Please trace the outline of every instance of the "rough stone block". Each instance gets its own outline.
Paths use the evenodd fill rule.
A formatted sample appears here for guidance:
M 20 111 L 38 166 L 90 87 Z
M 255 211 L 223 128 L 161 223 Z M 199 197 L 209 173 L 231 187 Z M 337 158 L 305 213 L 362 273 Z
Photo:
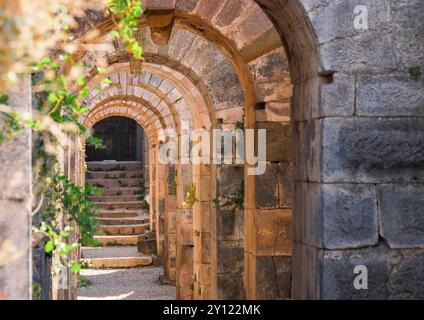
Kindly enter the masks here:
M 308 122 L 299 122 L 295 124 L 294 133 L 294 144 L 297 146 L 302 146 L 302 148 L 298 147 L 294 148 L 294 154 L 296 166 L 295 167 L 295 180 L 317 182 L 321 180 L 322 147 L 322 128 L 323 124 L 322 120 L 315 120 Z
M 213 71 L 206 75 L 205 76 L 204 80 L 208 88 L 214 88 L 211 91 L 216 110 L 231 108 L 244 107 L 244 96 L 239 79 L 229 62 L 225 60 L 221 63 L 215 66 Z
M 380 228 L 381 236 L 386 240 L 391 248 L 424 247 L 424 190 L 422 185 L 410 185 L 406 186 L 398 185 L 385 185 L 378 187 L 380 213 L 381 211 L 380 220 L 381 225 Z
M 217 189 L 218 187 L 217 194 L 220 195 L 228 195 L 236 193 L 239 189 L 244 180 L 244 169 L 242 166 L 234 165 L 221 165 L 217 167 Z
M 191 12 L 195 9 L 199 1 L 197 0 L 178 0 L 176 4 L 176 9 L 184 11 Z
M 137 243 L 138 251 L 144 254 L 156 254 L 157 250 L 157 245 L 156 240 L 150 239 L 145 239 L 141 238 Z
M 280 101 L 291 97 L 292 93 L 292 86 L 290 80 L 290 75 L 288 71 L 281 71 L 283 70 L 287 70 L 287 59 L 282 48 L 279 48 L 268 54 L 261 56 L 250 64 L 250 69 L 254 77 L 256 89 L 256 96 L 258 100 L 263 102 Z
M 211 259 L 211 238 L 209 233 L 202 233 L 200 238 L 200 242 L 201 246 L 200 245 L 201 250 L 200 255 L 200 262 L 203 263 L 210 263 Z
M 152 265 L 156 267 L 159 267 L 163 266 L 163 257 L 158 257 L 160 256 L 153 255 L 152 258 Z
M 291 278 L 292 274 L 291 269 L 291 257 L 286 257 L 282 256 L 276 257 L 269 256 L 267 257 L 256 257 L 256 279 L 257 299 L 273 300 L 278 299 L 290 299 L 291 293 Z
M 217 225 L 217 236 L 221 238 L 225 238 L 232 237 L 235 235 L 237 227 L 237 214 L 235 210 L 222 208 L 217 211 L 219 218 Z
M 220 6 L 216 3 L 218 2 L 206 1 L 197 1 L 198 5 L 196 9 L 196 13 L 201 16 L 201 17 L 207 21 L 211 21 L 214 16 L 219 12 Z
M 390 291 L 390 295 L 389 299 L 398 300 L 413 300 L 417 299 L 420 300 L 424 299 L 424 286 L 422 285 L 424 281 L 424 268 L 422 267 L 424 263 L 424 250 L 404 250 L 397 252 L 393 252 L 391 261 L 394 266 L 392 269 L 393 271 L 390 277 L 389 287 Z
M 174 10 L 177 1 L 175 0 L 144 0 L 143 3 L 143 9 L 148 10 Z
M 179 262 L 179 267 L 182 269 L 187 270 L 191 270 L 193 267 L 193 246 L 189 245 L 182 245 L 181 247 L 180 245 L 180 250 L 181 256 L 178 258 L 180 263 Z
M 255 176 L 255 178 L 256 208 L 277 208 L 279 205 L 279 175 L 278 173 L 279 169 L 279 165 L 274 163 L 266 163 L 266 172 L 262 175 Z
M 337 1 L 329 2 L 325 5 L 321 5 L 310 11 L 309 15 L 315 29 L 319 43 L 325 43 L 338 38 L 345 38 L 354 36 L 360 34 L 362 30 L 356 30 L 354 27 L 354 21 L 357 16 L 354 11 L 354 8 L 359 5 L 365 5 L 368 11 L 369 21 L 368 30 L 374 31 L 383 24 L 389 21 L 390 15 L 390 6 L 388 2 L 384 0 L 370 0 L 366 1 L 362 0 L 352 0 L 348 1 Z
M 292 262 L 292 274 L 293 280 L 292 299 L 297 300 L 304 300 L 317 299 L 319 290 L 318 276 L 319 260 L 319 249 L 315 247 L 301 244 L 295 244 L 294 246 Z
M 291 209 L 275 209 L 273 210 L 257 210 L 256 215 L 256 232 L 255 236 L 256 240 L 256 255 L 265 256 L 275 256 L 280 255 L 291 256 L 292 250 L 292 234 Z
M 324 120 L 322 161 L 323 165 L 322 179 L 326 182 L 369 182 L 373 183 L 384 182 L 397 182 L 424 181 L 424 118 L 394 118 L 389 119 L 375 118 L 353 118 L 349 119 L 333 118 Z
M 312 109 L 312 117 L 314 118 L 332 116 L 350 116 L 354 114 L 355 94 L 355 77 L 337 73 L 333 75 L 333 82 L 325 84 L 323 82 L 320 86 L 321 105 L 320 110 Z
M 222 274 L 241 274 L 243 271 L 244 255 L 244 251 L 242 243 L 233 241 L 219 241 L 217 251 L 217 273 Z
M 245 294 L 243 286 L 243 275 L 239 274 L 217 274 L 217 293 L 218 299 L 225 300 L 241 300 L 245 298 Z
M 224 27 L 228 26 L 238 17 L 242 14 L 246 7 L 244 1 L 242 0 L 234 0 L 232 1 L 226 1 L 223 8 L 222 8 L 220 12 L 215 19 L 216 19 L 216 23 L 215 21 L 217 27 Z
M 214 46 L 213 46 L 206 40 L 201 37 L 197 36 L 193 43 L 191 48 L 182 60 L 183 64 L 188 66 L 201 77 L 212 72 L 215 66 L 221 64 L 225 59 L 222 53 Z
M 406 69 L 411 66 L 424 64 L 424 52 L 423 48 L 424 32 L 424 24 L 416 22 L 424 15 L 424 8 L 420 0 L 410 1 L 402 0 L 404 1 L 397 1 L 390 3 L 391 23 L 392 30 L 396 36 L 396 42 L 399 48 L 401 48 L 400 52 L 402 63 Z
M 320 299 L 343 300 L 378 300 L 387 299 L 389 294 L 388 285 L 388 279 L 391 271 L 389 250 L 385 247 L 376 247 L 358 250 L 326 251 L 322 252 L 321 273 L 321 283 L 320 287 L 321 295 Z M 354 274 L 355 267 L 361 265 L 367 267 L 368 273 L 368 290 L 357 290 L 354 286 L 354 281 L 358 274 Z
M 257 125 L 257 129 L 266 129 L 266 160 L 274 162 L 279 161 L 289 161 L 293 158 L 292 151 L 292 142 L 291 125 L 282 123 L 272 122 L 258 122 Z
M 357 35 L 354 37 L 334 40 L 319 46 L 320 50 L 320 54 L 322 61 L 322 67 L 326 70 L 366 71 L 364 72 L 379 71 L 383 69 L 394 69 L 398 68 L 400 61 L 400 57 L 396 48 L 392 45 L 393 39 L 393 35 L 388 33 L 378 33 L 375 31 L 371 31 Z M 375 48 L 373 51 L 368 48 Z
M 325 248 L 334 249 L 339 249 L 361 247 L 374 245 L 378 243 L 378 234 L 377 211 L 376 193 L 373 186 L 351 185 L 341 185 L 331 184 L 329 185 L 323 185 L 323 190 L 322 194 L 323 198 L 323 219 L 322 223 L 323 227 L 323 242 Z
M 424 111 L 424 87 L 422 81 L 413 81 L 406 72 L 402 74 L 378 75 L 370 75 L 366 74 L 358 77 L 357 90 L 357 114 L 363 116 L 411 116 L 422 115 Z
M 296 182 L 295 184 L 296 194 L 295 192 L 296 197 L 295 202 L 301 204 L 294 207 L 293 218 L 293 237 L 295 242 L 318 247 L 322 247 L 322 227 L 317 227 L 322 225 L 322 189 L 320 184 L 316 183 L 304 183 Z
M 278 165 L 278 184 L 279 206 L 281 208 L 291 208 L 293 203 L 294 187 L 294 181 L 293 162 L 280 162 Z

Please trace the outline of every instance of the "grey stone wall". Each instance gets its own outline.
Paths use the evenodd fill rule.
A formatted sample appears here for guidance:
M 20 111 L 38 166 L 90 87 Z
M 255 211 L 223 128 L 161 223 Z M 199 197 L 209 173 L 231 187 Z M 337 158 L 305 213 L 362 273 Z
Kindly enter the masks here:
M 0 233 L 0 252 L 4 261 L 0 261 L 0 299 L 31 299 L 31 277 L 31 195 L 31 130 L 25 130 L 10 140 L 5 140 L 0 146 Z M 15 107 L 17 112 L 31 112 L 31 85 L 29 76 L 23 76 L 13 88 L 8 92 L 9 98 L 9 105 Z
M 424 68 L 424 8 L 421 0 L 383 0 L 285 1 L 257 0 L 270 17 L 283 39 L 289 60 L 294 92 L 292 103 L 292 117 L 295 157 L 295 171 L 293 285 L 293 299 L 354 299 L 423 298 L 422 282 L 423 276 L 423 228 L 424 210 L 422 206 L 424 163 L 422 157 L 424 134 L 423 118 L 424 98 L 424 78 L 413 79 L 408 72 L 413 67 Z M 355 278 L 354 267 L 361 264 L 368 268 L 368 290 L 356 290 L 352 284 Z M 354 29 L 355 6 L 366 6 L 368 13 L 368 30 Z
M 424 126 L 422 109 L 424 105 L 424 78 L 416 80 L 409 75 L 409 67 L 424 66 L 424 25 L 422 21 L 424 10 L 421 1 L 301 1 L 309 16 L 316 37 L 317 53 L 320 60 L 321 77 L 298 84 L 296 89 L 311 94 L 312 100 L 307 100 L 308 94 L 295 104 L 295 140 L 301 147 L 297 150 L 295 218 L 295 274 L 294 298 L 342 299 L 400 299 L 424 298 L 422 286 L 424 267 L 423 232 L 424 210 L 422 205 L 424 164 L 423 159 Z M 368 7 L 369 30 L 354 30 L 353 23 L 355 16 L 354 9 L 358 4 Z M 356 290 L 353 285 L 354 267 L 361 264 L 368 268 L 368 290 Z

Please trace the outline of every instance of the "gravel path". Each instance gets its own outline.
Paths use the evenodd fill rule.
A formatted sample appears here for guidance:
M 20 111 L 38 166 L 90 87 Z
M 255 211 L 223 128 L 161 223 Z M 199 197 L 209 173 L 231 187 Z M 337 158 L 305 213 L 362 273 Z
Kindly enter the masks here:
M 163 274 L 163 269 L 159 267 L 141 267 L 143 268 L 121 269 L 111 269 L 103 270 L 85 269 L 81 270 L 81 275 L 87 278 L 91 283 L 87 286 L 83 288 L 78 288 L 78 300 L 167 300 L 165 299 L 174 300 L 176 296 L 176 290 L 174 286 L 168 285 L 161 285 L 159 282 L 159 276 Z

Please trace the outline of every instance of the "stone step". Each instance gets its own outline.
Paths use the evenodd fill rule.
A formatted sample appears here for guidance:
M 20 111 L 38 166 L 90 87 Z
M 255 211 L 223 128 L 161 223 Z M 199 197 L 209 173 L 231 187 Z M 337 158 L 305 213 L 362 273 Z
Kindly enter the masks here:
M 97 234 L 102 235 L 142 235 L 149 228 L 149 224 L 126 224 L 122 225 L 100 225 L 97 229 Z
M 130 246 L 122 246 L 118 247 L 104 247 L 100 248 L 90 247 L 82 247 L 82 261 L 91 264 L 91 268 L 120 268 L 133 267 L 146 266 L 151 264 L 153 260 L 151 256 L 142 255 L 138 253 L 136 247 Z
M 133 178 L 141 178 L 143 175 L 143 171 L 138 170 L 136 171 L 87 171 L 86 174 L 86 179 L 114 179 Z
M 139 171 L 143 169 L 143 165 L 142 162 L 132 161 L 127 162 L 115 161 L 110 162 L 104 161 L 89 161 L 85 163 L 87 163 L 87 167 L 89 171 L 98 171 L 96 172 L 105 171 Z
M 88 265 L 93 269 L 102 269 L 111 268 L 109 269 L 118 268 L 132 268 L 144 266 L 148 266 L 152 265 L 152 257 L 148 256 L 144 256 L 142 257 L 131 257 L 109 258 L 101 258 L 85 259 L 81 259 L 81 263 Z
M 117 210 L 134 209 L 143 209 L 143 202 L 141 201 L 126 201 L 122 202 L 92 202 L 96 205 L 101 209 L 104 210 L 112 210 L 119 209 Z
M 117 196 L 92 196 L 88 199 L 94 202 L 128 202 L 140 201 L 139 197 L 136 195 L 121 195 Z
M 132 210 L 101 210 L 96 213 L 96 218 L 135 218 L 139 216 L 140 215 L 140 211 Z
M 112 225 L 110 226 L 121 225 L 132 225 L 143 224 L 147 224 L 149 223 L 149 219 L 148 217 L 142 218 L 135 217 L 133 218 L 97 218 L 98 222 L 99 220 L 100 225 L 107 226 Z
M 138 186 L 136 187 L 127 187 L 112 188 L 102 189 L 102 191 L 101 195 L 104 196 L 132 196 L 137 194 L 137 191 L 141 188 Z
M 108 188 L 114 189 L 122 187 L 125 188 L 129 187 L 133 187 L 140 188 L 141 179 L 139 178 L 122 178 L 118 179 L 86 179 L 86 183 L 90 185 L 98 187 L 104 189 L 110 189 Z
M 105 236 L 94 236 L 94 239 L 101 243 L 104 246 L 126 246 L 137 245 L 138 240 L 140 236 L 136 235 L 110 235 Z

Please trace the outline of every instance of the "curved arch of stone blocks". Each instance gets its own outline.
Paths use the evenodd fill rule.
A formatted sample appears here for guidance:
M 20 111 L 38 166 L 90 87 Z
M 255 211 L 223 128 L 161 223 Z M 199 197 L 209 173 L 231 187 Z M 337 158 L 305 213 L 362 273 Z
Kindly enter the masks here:
M 149 145 L 154 144 L 157 139 L 159 130 L 163 129 L 159 121 L 155 117 L 153 113 L 149 113 L 149 109 L 145 108 L 138 104 L 135 105 L 130 103 L 126 104 L 121 101 L 110 101 L 110 102 L 93 109 L 87 117 L 84 124 L 90 130 L 95 124 L 104 119 L 114 116 L 126 117 L 134 120 L 144 129 Z M 158 123 L 160 126 L 156 127 Z
M 178 0 L 176 6 L 174 27 L 167 46 L 156 45 L 150 40 L 149 31 L 145 32 L 146 39 L 144 47 L 146 61 L 152 65 L 169 69 L 162 78 L 169 77 L 173 70 L 187 77 L 197 88 L 209 108 L 209 118 L 212 124 L 218 123 L 232 125 L 241 120 L 245 112 L 245 127 L 254 128 L 258 118 L 261 122 L 286 122 L 290 119 L 289 102 L 292 94 L 287 59 L 278 33 L 269 19 L 253 1 L 214 1 L 212 8 L 209 2 L 203 0 L 197 2 Z M 194 208 L 198 212 L 209 206 L 211 215 L 214 209 L 210 200 L 216 186 L 210 182 L 214 181 L 214 169 L 195 166 L 195 182 L 203 192 L 198 196 L 205 200 L 202 208 Z M 254 216 L 256 209 L 255 178 L 245 176 L 247 195 L 247 208 Z M 215 282 L 210 287 L 207 276 L 198 283 L 202 288 L 202 298 L 221 296 Z M 130 58 L 122 54 L 121 48 L 117 48 L 111 56 L 117 56 L 115 63 Z M 212 257 L 203 260 L 198 252 L 198 266 L 210 264 Z M 200 278 L 211 270 L 211 266 L 196 271 L 196 275 Z M 209 239 L 201 237 L 200 248 L 207 248 Z M 232 277 L 219 279 L 221 284 L 238 278 L 239 274 Z M 104 22 L 102 34 L 108 34 L 107 22 Z M 216 264 L 212 269 L 214 274 L 220 273 Z M 209 190 L 209 197 L 204 197 L 204 190 Z M 200 118 L 193 116 L 193 122 Z M 260 108 L 254 107 L 260 102 Z M 236 180 L 243 177 L 237 176 Z

